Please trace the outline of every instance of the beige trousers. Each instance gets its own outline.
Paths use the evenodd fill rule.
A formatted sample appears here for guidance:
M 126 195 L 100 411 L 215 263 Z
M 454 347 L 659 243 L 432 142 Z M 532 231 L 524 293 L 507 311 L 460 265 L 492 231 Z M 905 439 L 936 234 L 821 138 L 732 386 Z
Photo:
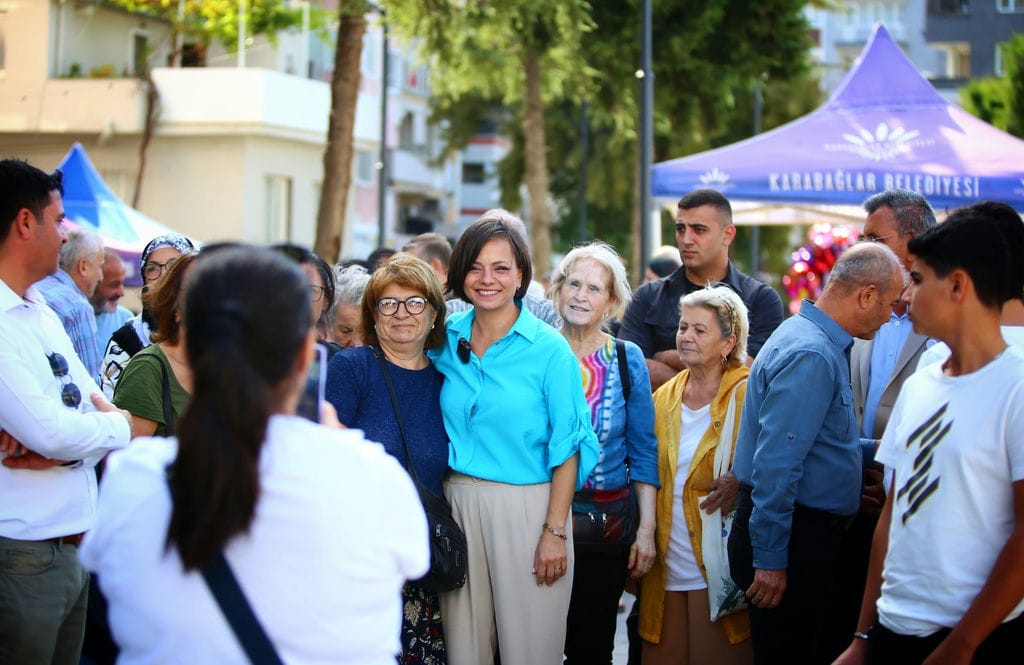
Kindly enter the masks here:
M 568 574 L 550 586 L 537 584 L 532 570 L 535 552 L 546 516 L 550 494 L 550 483 L 520 486 L 488 481 L 453 472 L 445 482 L 445 493 L 452 506 L 454 517 L 466 532 L 468 544 L 468 575 L 465 587 L 440 596 L 449 665 L 491 665 L 499 644 L 502 665 L 558 665 L 562 664 L 567 614 L 571 595 L 574 556 L 571 533 L 567 542 Z

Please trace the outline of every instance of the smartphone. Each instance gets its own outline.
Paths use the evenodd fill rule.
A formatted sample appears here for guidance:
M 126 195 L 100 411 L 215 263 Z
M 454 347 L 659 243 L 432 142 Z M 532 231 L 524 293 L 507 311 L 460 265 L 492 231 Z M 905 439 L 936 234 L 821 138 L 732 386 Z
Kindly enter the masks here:
M 296 410 L 297 414 L 314 422 L 320 422 L 320 406 L 324 398 L 325 390 L 325 381 L 327 365 L 326 350 L 323 346 L 318 344 L 316 348 L 316 354 L 308 372 L 303 390 Z

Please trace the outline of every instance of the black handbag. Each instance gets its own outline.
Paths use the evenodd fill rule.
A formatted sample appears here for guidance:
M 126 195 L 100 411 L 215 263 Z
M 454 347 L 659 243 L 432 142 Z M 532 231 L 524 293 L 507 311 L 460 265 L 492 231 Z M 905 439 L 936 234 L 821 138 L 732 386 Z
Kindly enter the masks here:
M 637 508 L 635 496 L 628 485 L 618 490 L 584 490 L 576 493 L 573 500 L 573 539 L 575 547 L 590 548 L 631 545 L 635 540 L 637 528 Z
M 428 521 L 431 556 L 430 569 L 426 575 L 412 583 L 428 591 L 445 592 L 460 588 L 465 584 L 468 567 L 468 548 L 465 533 L 453 518 L 450 503 L 443 497 L 439 497 L 420 483 L 409 449 L 402 414 L 383 352 L 374 348 L 374 354 L 378 359 L 394 409 L 405 452 L 408 469 L 416 487 Z

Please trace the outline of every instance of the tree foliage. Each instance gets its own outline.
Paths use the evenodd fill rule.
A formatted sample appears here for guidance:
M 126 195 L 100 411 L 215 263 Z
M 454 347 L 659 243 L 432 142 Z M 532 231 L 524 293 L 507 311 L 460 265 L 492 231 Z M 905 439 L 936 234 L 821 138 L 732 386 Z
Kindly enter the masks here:
M 179 20 L 179 0 L 102 0 L 105 4 L 156 17 L 169 22 L 188 39 L 207 44 L 215 40 L 230 49 L 237 45 L 239 21 L 239 0 L 184 0 L 184 20 Z M 247 35 L 265 34 L 272 37 L 277 31 L 300 25 L 302 18 L 302 9 L 298 6 L 292 6 L 283 0 L 246 0 L 246 31 Z
M 1000 45 L 1004 75 L 1000 77 L 988 77 L 970 81 L 960 94 L 961 102 L 965 110 L 998 128 L 1024 139 L 1024 35 L 1016 34 L 1011 40 Z
M 592 28 L 589 5 L 583 0 L 504 0 L 500 2 L 468 2 L 452 0 L 389 0 L 385 6 L 387 20 L 396 34 L 419 43 L 421 57 L 430 65 L 432 90 L 439 113 L 455 109 L 467 101 L 483 101 L 485 105 L 503 104 L 518 110 L 519 129 L 510 135 L 521 137 L 523 173 L 520 181 L 526 184 L 530 202 L 529 223 L 537 272 L 546 272 L 550 261 L 547 124 L 544 115 L 545 108 L 562 100 L 581 98 L 590 86 L 593 72 L 581 55 L 586 35 Z

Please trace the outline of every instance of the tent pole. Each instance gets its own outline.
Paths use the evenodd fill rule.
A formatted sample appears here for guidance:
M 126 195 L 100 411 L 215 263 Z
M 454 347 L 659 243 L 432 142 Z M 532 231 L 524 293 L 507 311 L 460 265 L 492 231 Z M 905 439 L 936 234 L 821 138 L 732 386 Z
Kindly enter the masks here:
M 758 76 L 755 81 L 753 113 L 753 135 L 757 136 L 761 131 L 763 102 L 762 76 Z M 750 270 L 751 275 L 756 276 L 760 269 L 760 229 L 759 225 L 755 224 L 751 227 L 751 247 Z

